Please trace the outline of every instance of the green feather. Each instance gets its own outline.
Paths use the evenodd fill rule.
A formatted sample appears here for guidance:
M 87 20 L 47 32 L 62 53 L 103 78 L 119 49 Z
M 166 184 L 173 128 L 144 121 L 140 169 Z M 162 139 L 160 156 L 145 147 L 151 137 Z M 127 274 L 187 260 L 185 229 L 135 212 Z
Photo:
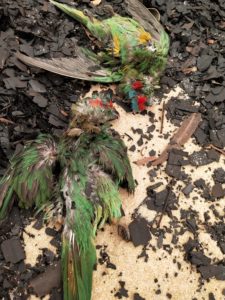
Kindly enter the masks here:
M 115 13 L 111 17 L 101 21 L 77 9 L 53 0 L 49 0 L 55 6 L 85 26 L 98 42 L 96 43 L 99 48 L 98 54 L 93 53 L 93 51 L 78 48 L 77 56 L 73 58 L 54 58 L 50 59 L 32 58 L 22 54 L 17 54 L 17 58 L 29 65 L 38 67 L 61 75 L 79 79 L 103 83 L 107 83 L 120 82 L 119 89 L 120 93 L 123 97 L 124 102 L 131 104 L 131 106 L 136 111 L 142 110 L 153 103 L 152 98 L 154 89 L 158 88 L 159 78 L 166 65 L 169 47 L 169 37 L 161 25 L 151 13 L 138 1 L 134 3 L 128 3 L 127 9 L 136 17 L 138 21 L 128 17 L 123 17 Z M 138 80 L 142 82 L 143 87 L 138 89 L 138 93 L 136 98 L 130 98 L 124 87 L 128 86 L 132 89 L 132 83 Z M 138 95 L 146 96 L 146 101 L 144 105 L 138 105 Z M 142 19 L 144 14 L 145 20 Z
M 64 300 L 91 300 L 92 278 L 94 266 L 96 262 L 96 251 L 93 242 L 97 229 L 102 227 L 109 220 L 121 218 L 121 200 L 118 189 L 121 184 L 126 183 L 130 192 L 134 191 L 134 182 L 126 148 L 118 134 L 111 130 L 108 121 L 112 119 L 114 109 L 109 106 L 91 112 L 86 109 L 82 110 L 82 105 L 77 105 L 73 112 L 78 119 L 82 133 L 78 136 L 72 137 L 65 135 L 57 142 L 48 135 L 40 135 L 36 141 L 28 143 L 20 154 L 12 158 L 11 166 L 1 182 L 0 193 L 0 219 L 4 218 L 12 204 L 15 195 L 21 207 L 27 208 L 34 206 L 40 210 L 47 210 L 46 217 L 58 220 L 57 216 L 64 217 L 64 227 L 62 237 L 62 258 L 64 289 Z M 92 132 L 92 127 L 98 130 Z
M 135 187 L 130 164 L 127 154 L 126 148 L 123 142 L 120 138 L 108 134 L 106 130 L 102 130 L 101 134 L 97 136 L 94 144 L 90 145 L 93 152 L 98 159 L 98 163 L 103 166 L 103 167 L 107 172 L 112 173 L 115 177 L 119 184 L 126 182 L 128 186 L 129 192 L 133 192 Z
M 28 143 L 24 148 L 23 152 L 13 157 L 11 161 L 11 165 L 8 171 L 1 181 L 0 190 L 1 195 L 0 200 L 0 220 L 6 216 L 7 206 L 9 206 L 14 194 L 17 198 L 20 206 L 26 208 L 32 207 L 34 204 L 37 209 L 50 200 L 53 187 L 53 176 L 52 169 L 55 161 L 56 147 L 55 143 L 51 137 L 46 135 L 41 135 L 33 142 Z
M 63 235 L 63 244 L 62 257 L 63 267 L 64 289 L 64 300 L 87 300 L 91 299 L 92 281 L 92 274 L 96 258 L 95 248 L 93 244 L 93 229 L 92 222 L 94 215 L 94 208 L 91 202 L 86 197 L 84 191 L 87 179 L 86 174 L 79 171 L 79 163 L 71 158 L 68 163 L 68 167 L 65 172 L 63 177 L 66 179 L 62 181 L 62 191 L 64 194 L 66 205 L 66 217 Z
M 121 207 L 122 205 L 120 196 L 118 191 L 118 187 L 112 180 L 109 176 L 100 176 L 97 180 L 97 185 L 96 190 L 100 200 L 102 202 L 104 214 L 108 215 L 107 216 L 106 220 L 109 218 L 111 220 L 115 219 L 119 219 L 121 216 Z M 101 225 L 105 225 L 103 224 L 101 223 Z

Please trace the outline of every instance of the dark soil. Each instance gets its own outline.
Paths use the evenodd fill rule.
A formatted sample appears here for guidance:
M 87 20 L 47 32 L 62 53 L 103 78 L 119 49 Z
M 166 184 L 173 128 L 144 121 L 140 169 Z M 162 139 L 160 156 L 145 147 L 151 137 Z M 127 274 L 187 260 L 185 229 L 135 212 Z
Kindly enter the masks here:
M 0 176 L 4 174 L 11 158 L 24 144 L 28 140 L 33 139 L 41 132 L 59 136 L 67 128 L 70 107 L 80 95 L 89 90 L 90 83 L 63 77 L 33 68 L 29 68 L 14 58 L 17 50 L 31 56 L 44 57 L 75 56 L 77 45 L 86 45 L 90 43 L 83 28 L 77 23 L 57 10 L 45 0 L 1 0 L 0 7 Z M 190 98 L 185 102 L 181 99 L 172 99 L 166 108 L 168 118 L 177 125 L 188 115 L 193 112 L 201 112 L 203 121 L 195 132 L 196 142 L 203 147 L 212 144 L 219 148 L 225 148 L 225 4 L 223 0 L 213 1 L 145 0 L 146 7 L 156 7 L 161 15 L 161 20 L 170 36 L 171 44 L 167 69 L 162 77 L 159 97 L 179 83 Z M 23 228 L 32 220 L 33 212 L 21 210 L 15 206 L 11 212 L 8 220 L 0 228 L 0 299 L 13 299 L 8 296 L 12 294 L 14 299 L 26 299 L 33 290 L 41 297 L 44 292 L 39 290 L 40 282 L 51 274 L 53 266 L 58 267 L 59 255 L 55 255 L 45 248 L 35 268 L 25 264 L 23 248 Z M 189 195 L 195 186 L 199 189 L 206 201 L 210 201 L 218 197 L 224 197 L 225 193 L 221 185 L 225 182 L 223 168 L 218 169 L 214 174 L 215 185 L 211 193 L 204 182 L 191 183 L 181 171 L 182 162 L 187 163 L 186 152 L 174 152 L 169 155 L 167 173 L 176 180 L 186 180 L 185 195 Z M 225 262 L 214 264 L 206 257 L 196 237 L 185 245 L 186 259 L 196 266 L 204 279 L 215 277 L 219 280 L 224 280 Z M 177 197 L 172 193 L 167 197 L 167 188 L 160 194 L 154 193 L 154 188 L 149 188 L 148 197 L 145 202 L 149 209 L 154 209 L 158 212 L 170 214 L 173 209 L 177 209 Z M 146 246 L 152 236 L 146 228 L 152 227 L 146 221 L 136 219 L 130 224 L 131 234 L 135 246 L 142 244 Z M 89 0 L 75 2 L 80 9 L 88 8 L 99 18 L 106 17 L 103 6 L 107 2 L 111 4 L 116 12 L 126 16 L 126 10 L 122 0 L 103 1 L 99 7 L 94 8 Z M 207 164 L 214 160 L 218 161 L 220 153 L 214 150 L 193 154 L 187 161 L 194 166 Z M 225 236 L 224 225 L 222 221 L 208 229 L 224 254 Z M 52 291 L 51 299 L 61 299 L 60 276 L 45 289 L 45 293 Z M 196 231 L 196 226 L 194 212 L 183 212 L 185 230 Z M 52 235 L 52 243 L 57 246 L 60 254 L 60 233 L 49 229 L 46 233 Z M 120 281 L 121 289 L 115 294 L 117 298 L 128 297 L 128 292 L 125 288 L 125 282 Z M 152 234 L 158 235 L 160 245 L 162 246 L 163 232 L 151 229 Z M 143 231 L 143 238 L 136 239 L 136 230 Z M 142 132 L 137 132 L 140 136 L 139 144 L 143 143 Z M 36 224 L 37 228 L 41 227 L 41 215 Z M 143 299 L 137 292 L 133 299 Z M 154 135 L 154 127 L 148 132 Z M 171 251 L 169 245 L 166 250 Z M 131 150 L 135 150 L 135 144 Z

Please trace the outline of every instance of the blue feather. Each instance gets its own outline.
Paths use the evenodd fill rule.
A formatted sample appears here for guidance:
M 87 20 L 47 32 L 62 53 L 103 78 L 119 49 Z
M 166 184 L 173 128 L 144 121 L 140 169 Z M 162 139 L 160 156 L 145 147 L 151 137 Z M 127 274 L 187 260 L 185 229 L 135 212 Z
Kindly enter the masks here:
M 132 99 L 131 100 L 131 106 L 133 110 L 137 112 L 138 111 L 139 111 L 138 105 L 136 99 L 134 98 Z
M 134 90 L 130 90 L 128 93 L 128 98 L 131 99 L 136 98 L 137 94 L 138 93 Z

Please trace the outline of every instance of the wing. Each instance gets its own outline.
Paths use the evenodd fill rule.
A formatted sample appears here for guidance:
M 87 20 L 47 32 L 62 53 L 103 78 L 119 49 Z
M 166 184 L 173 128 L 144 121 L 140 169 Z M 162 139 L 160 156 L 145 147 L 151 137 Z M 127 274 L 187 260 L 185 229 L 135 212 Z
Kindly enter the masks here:
M 111 173 L 119 184 L 126 182 L 127 184 L 127 188 L 129 192 L 134 192 L 135 186 L 134 180 L 130 163 L 127 154 L 127 150 L 125 145 L 119 137 L 113 136 L 105 131 L 102 131 L 96 138 L 94 144 L 90 145 L 91 149 L 98 160 L 99 165 L 108 173 Z
M 160 39 L 161 34 L 164 30 L 163 26 L 162 26 L 156 18 L 140 1 L 136 0 L 125 0 L 124 3 L 125 3 L 127 12 L 137 21 L 143 26 L 146 31 L 150 33 L 155 40 L 159 41 Z
M 57 152 L 55 141 L 49 136 L 42 135 L 34 141 L 27 144 L 22 152 L 12 158 L 10 167 L 6 175 L 5 175 L 0 183 L 0 219 L 4 219 L 14 200 L 14 195 L 18 198 L 20 207 L 29 208 L 35 204 L 36 208 L 40 208 L 51 199 L 52 192 L 54 185 L 53 167 L 56 160 L 56 150 Z
M 40 58 L 35 58 L 24 55 L 20 53 L 16 53 L 16 57 L 24 63 L 31 66 L 36 67 L 64 76 L 83 80 L 99 82 L 107 83 L 116 82 L 121 80 L 121 75 L 118 73 L 114 73 L 109 70 L 104 68 L 94 61 L 88 57 L 80 53 L 77 57 L 73 58 L 54 58 L 50 59 Z

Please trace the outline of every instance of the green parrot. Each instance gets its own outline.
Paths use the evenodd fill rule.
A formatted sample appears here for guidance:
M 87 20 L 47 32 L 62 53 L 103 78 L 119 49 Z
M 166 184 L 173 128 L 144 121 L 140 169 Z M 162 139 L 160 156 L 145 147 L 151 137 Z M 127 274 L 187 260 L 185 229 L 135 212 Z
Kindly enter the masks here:
M 89 32 L 96 40 L 100 50 L 97 54 L 90 50 L 80 48 L 76 58 L 59 58 L 48 59 L 32 58 L 19 53 L 16 55 L 20 60 L 28 64 L 53 72 L 66 76 L 97 82 L 108 83 L 119 82 L 119 93 L 122 94 L 124 101 L 130 104 L 133 111 L 141 111 L 153 103 L 153 90 L 158 87 L 160 74 L 164 69 L 166 64 L 169 47 L 169 37 L 159 22 L 142 3 L 136 0 L 125 1 L 127 5 L 128 12 L 135 16 L 135 20 L 129 17 L 123 17 L 111 11 L 112 16 L 104 20 L 100 21 L 92 16 L 88 13 L 58 2 L 50 0 L 50 2 L 86 27 Z M 141 20 L 143 16 L 146 20 Z M 108 8 L 112 6 L 105 6 Z M 138 17 L 138 10 L 140 14 Z
M 118 189 L 122 184 L 130 192 L 134 191 L 135 185 L 125 145 L 117 133 L 110 128 L 109 121 L 118 118 L 118 114 L 110 101 L 99 94 L 83 99 L 74 104 L 72 109 L 70 126 L 63 136 L 57 140 L 48 135 L 41 135 L 34 141 L 28 143 L 23 151 L 12 158 L 11 165 L 0 183 L 0 220 L 4 220 L 15 199 L 23 209 L 35 206 L 38 211 L 44 210 L 49 221 L 57 222 L 61 219 L 64 225 L 62 236 L 62 251 L 61 255 L 63 275 L 64 300 L 90 300 L 92 288 L 92 275 L 96 260 L 96 252 L 94 244 L 94 239 L 97 229 L 103 227 L 107 221 L 119 220 L 121 216 L 121 200 Z

